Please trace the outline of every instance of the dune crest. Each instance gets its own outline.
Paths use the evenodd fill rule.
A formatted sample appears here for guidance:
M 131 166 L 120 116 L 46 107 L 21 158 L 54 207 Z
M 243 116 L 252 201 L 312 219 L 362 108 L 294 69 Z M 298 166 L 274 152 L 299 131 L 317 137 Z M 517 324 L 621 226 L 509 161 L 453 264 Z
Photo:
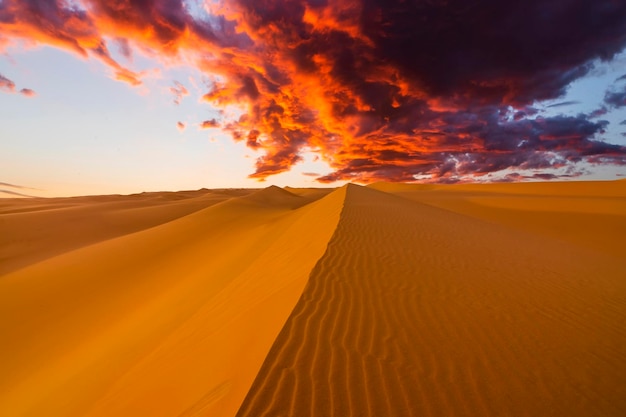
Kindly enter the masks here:
M 275 337 L 300 296 L 311 269 L 324 252 L 338 220 L 345 190 L 338 190 L 324 198 L 293 210 L 292 202 L 301 198 L 281 190 L 270 189 L 225 201 L 155 228 L 109 240 L 60 255 L 4 276 L 0 281 L 0 330 L 4 342 L 0 348 L 3 372 L 0 382 L 0 415 L 23 416 L 105 416 L 234 415 Z
M 404 198 L 466 215 L 485 221 L 555 239 L 587 249 L 621 258 L 626 258 L 626 245 L 621 244 L 626 233 L 626 181 L 612 181 L 562 182 L 541 183 L 432 185 L 383 183 L 373 184 L 367 187 L 390 193 Z
M 2 219 L 0 238 L 0 275 L 8 273 L 69 251 L 110 239 L 161 225 L 223 201 L 231 197 L 223 194 L 202 190 L 194 192 L 166 193 L 149 193 L 126 196 L 96 196 L 50 199 L 36 199 L 16 201 L 0 201 L 0 215 Z
M 624 385 L 626 336 L 622 326 L 626 319 L 624 262 L 528 234 L 366 188 L 349 186 L 340 221 L 323 258 L 317 263 L 302 296 L 274 344 L 237 416 L 507 416 L 619 416 L 626 412 Z
M 300 207 L 306 204 L 310 201 L 277 186 L 271 186 L 243 197 L 245 200 L 262 204 L 278 208 L 295 208 Z
M 0 416 L 104 417 L 113 416 L 341 416 L 621 416 L 626 414 L 626 331 L 626 253 L 622 244 L 626 231 L 626 195 L 623 181 L 578 186 L 561 184 L 427 185 L 377 183 L 365 188 L 350 184 L 332 191 L 325 189 L 202 190 L 194 192 L 0 202 L 0 255 L 14 262 L 0 280 Z M 61 235 L 55 248 L 54 233 Z

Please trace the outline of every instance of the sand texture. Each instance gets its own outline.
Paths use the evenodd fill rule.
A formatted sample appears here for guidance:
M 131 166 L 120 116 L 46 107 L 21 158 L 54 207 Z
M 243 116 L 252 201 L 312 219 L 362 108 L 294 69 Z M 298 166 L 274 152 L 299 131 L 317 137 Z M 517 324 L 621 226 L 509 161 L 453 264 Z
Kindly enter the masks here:
M 183 193 L 65 199 L 0 200 L 0 416 L 586 416 L 626 416 L 626 181 L 612 182 L 435 186 L 379 183 L 366 187 L 351 185 L 332 190 L 269 187 L 263 190 L 209 190 Z

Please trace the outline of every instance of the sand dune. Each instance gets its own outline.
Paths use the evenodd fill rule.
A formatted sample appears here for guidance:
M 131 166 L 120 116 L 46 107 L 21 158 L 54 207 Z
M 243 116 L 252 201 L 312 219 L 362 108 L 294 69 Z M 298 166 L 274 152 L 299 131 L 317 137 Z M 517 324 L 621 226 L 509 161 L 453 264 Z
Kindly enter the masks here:
M 263 190 L 204 190 L 193 192 L 10 201 L 0 199 L 0 332 L 0 416 L 619 416 L 626 415 L 626 260 L 622 242 L 626 234 L 626 181 L 587 183 L 462 185 L 448 186 L 379 183 L 365 188 L 352 185 L 332 190 L 269 187 Z
M 0 415 L 20 416 L 93 415 L 165 416 L 199 412 L 215 415 L 234 415 L 272 342 L 300 295 L 310 271 L 321 256 L 336 225 L 343 200 L 341 191 L 294 211 L 289 208 L 296 196 L 274 187 L 249 196 L 228 200 L 161 226 L 78 249 L 19 270 L 0 278 L 0 331 L 4 342 L 0 348 L 3 369 L 0 384 Z
M 0 274 L 7 273 L 62 253 L 119 236 L 157 226 L 230 198 L 227 194 L 206 191 L 200 192 L 162 193 L 146 193 L 142 195 L 122 196 L 99 196 L 51 199 L 0 199 Z
M 626 257 L 626 245 L 620 244 L 626 234 L 626 180 L 612 181 L 544 183 L 436 185 L 422 185 L 378 183 L 369 187 L 416 201 L 467 215 L 490 222 L 571 243 L 589 249 L 623 258 Z
M 302 297 L 276 341 L 237 416 L 355 416 L 616 416 L 626 414 L 626 335 L 624 331 L 626 286 L 624 261 L 494 225 L 368 189 L 350 186 L 339 225 L 325 254 L 312 273 Z
M 318 199 L 328 194 L 333 191 L 333 189 L 327 188 L 301 188 L 285 187 L 285 190 L 297 195 L 307 198 L 314 199 L 312 200 Z

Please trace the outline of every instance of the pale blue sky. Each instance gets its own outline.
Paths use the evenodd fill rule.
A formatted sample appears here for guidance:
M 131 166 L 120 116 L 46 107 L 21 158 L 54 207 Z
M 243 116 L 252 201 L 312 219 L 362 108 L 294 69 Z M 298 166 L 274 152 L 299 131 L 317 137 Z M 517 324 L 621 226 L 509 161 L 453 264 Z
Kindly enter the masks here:
M 626 175 L 626 42 L 623 25 L 626 7 L 615 1 L 588 2 L 535 0 L 518 7 L 501 7 L 499 0 L 482 1 L 480 7 L 462 8 L 458 2 L 429 2 L 417 8 L 411 2 L 362 2 L 186 0 L 147 0 L 139 2 L 112 2 L 105 0 L 0 0 L 0 182 L 14 191 L 45 196 L 116 193 L 225 187 L 303 186 L 341 186 L 346 180 L 439 182 L 556 179 L 616 179 Z M 612 56 L 611 62 L 596 62 L 586 76 L 572 82 L 593 59 Z M 178 81 L 188 92 L 177 105 L 172 90 Z M 203 121 L 217 119 L 222 129 L 200 130 Z M 567 93 L 546 102 L 532 101 L 559 94 L 569 82 Z M 267 178 L 266 183 L 248 179 L 250 175 Z
M 217 111 L 199 99 L 207 89 L 203 82 L 203 74 L 191 67 L 166 68 L 156 62 L 137 56 L 132 64 L 134 69 L 148 71 L 143 79 L 144 85 L 137 88 L 110 78 L 110 69 L 95 59 L 86 60 L 56 48 L 43 46 L 24 50 L 10 49 L 0 57 L 0 73 L 15 82 L 17 89 L 31 88 L 38 94 L 31 99 L 19 94 L 0 94 L 0 181 L 36 189 L 24 193 L 46 196 L 56 196 L 227 187 L 262 187 L 271 184 L 282 186 L 321 186 L 307 172 L 325 174 L 331 169 L 322 161 L 312 162 L 315 155 L 305 155 L 305 162 L 296 165 L 290 172 L 271 177 L 264 184 L 246 177 L 254 170 L 255 152 L 216 130 L 198 130 L 198 123 L 218 116 Z M 543 115 L 590 113 L 600 107 L 606 91 L 618 77 L 626 74 L 626 54 L 622 53 L 612 63 L 599 63 L 590 75 L 574 83 L 565 97 L 536 104 Z M 619 123 L 626 118 L 626 113 L 622 107 L 599 118 L 611 121 L 604 138 L 607 142 L 626 145 L 626 126 Z M 626 174 L 623 166 L 589 167 L 590 174 L 580 179 L 614 179 Z M 178 106 L 173 103 L 174 96 L 169 90 L 175 80 L 181 82 L 190 92 Z M 564 106 L 548 107 L 553 104 L 571 101 L 578 103 Z M 188 127 L 182 133 L 176 126 L 179 120 Z
M 199 122 L 217 117 L 218 113 L 209 104 L 200 102 L 201 95 L 206 92 L 201 73 L 195 69 L 182 67 L 166 69 L 154 62 L 139 58 L 133 67 L 150 71 L 143 79 L 145 85 L 137 87 L 111 79 L 109 69 L 96 60 L 86 60 L 52 47 L 40 47 L 32 50 L 20 51 L 12 49 L 0 57 L 0 73 L 15 82 L 17 89 L 30 88 L 38 94 L 30 99 L 19 94 L 0 94 L 0 181 L 38 189 L 29 193 L 44 196 L 98 194 L 227 187 L 263 187 L 273 184 L 281 186 L 322 186 L 304 172 L 326 173 L 330 169 L 322 162 L 312 162 L 313 155 L 305 155 L 305 161 L 289 172 L 271 177 L 264 183 L 246 177 L 253 171 L 257 153 L 216 130 L 199 130 Z M 178 105 L 174 104 L 174 95 L 169 90 L 174 80 L 181 82 L 190 92 Z M 181 133 L 177 128 L 178 120 L 188 127 Z

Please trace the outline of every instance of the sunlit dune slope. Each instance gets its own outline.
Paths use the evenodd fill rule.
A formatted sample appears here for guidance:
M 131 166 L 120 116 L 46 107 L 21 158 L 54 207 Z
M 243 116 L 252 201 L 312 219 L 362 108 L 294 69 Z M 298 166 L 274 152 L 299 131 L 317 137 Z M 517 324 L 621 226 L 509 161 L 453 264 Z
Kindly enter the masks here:
M 619 416 L 626 415 L 626 260 L 563 241 L 513 228 L 502 222 L 488 222 L 363 187 L 348 186 L 341 219 L 324 255 L 314 268 L 303 294 L 275 342 L 237 416 Z
M 589 416 L 616 417 L 626 415 L 626 251 L 626 181 L 588 183 L 420 185 L 378 183 L 367 187 L 349 185 L 335 190 L 268 187 L 262 190 L 201 190 L 192 192 L 0 201 L 0 416 L 94 417 L 123 416 L 326 416 Z
M 159 225 L 231 198 L 227 193 L 215 191 L 201 190 L 193 192 L 163 193 L 148 193 L 126 196 L 97 196 L 49 199 L 0 199 L 0 275 L 68 251 L 116 237 L 135 232 Z
M 481 184 L 433 185 L 377 183 L 369 187 L 487 221 L 572 243 L 582 247 L 626 259 L 626 246 L 622 243 L 626 234 L 626 180 L 618 181 L 600 181 L 548 183 Z
M 233 198 L 162 225 L 67 252 L 0 277 L 0 370 L 0 416 L 125 416 L 234 415 L 273 341 L 298 299 L 314 264 L 322 255 L 338 221 L 346 190 L 338 190 L 325 198 L 312 202 L 283 190 L 272 187 L 247 196 Z

